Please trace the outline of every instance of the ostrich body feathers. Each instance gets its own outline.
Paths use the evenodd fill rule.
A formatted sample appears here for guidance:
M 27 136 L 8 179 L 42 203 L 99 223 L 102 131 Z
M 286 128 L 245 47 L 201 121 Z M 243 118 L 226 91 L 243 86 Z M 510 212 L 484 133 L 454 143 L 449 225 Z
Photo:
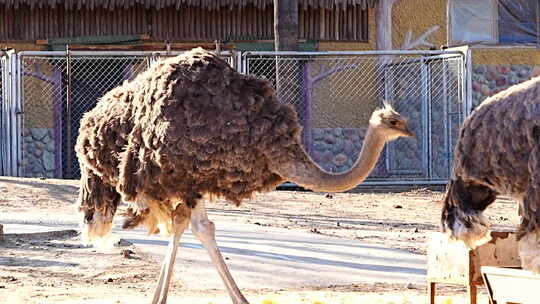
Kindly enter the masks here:
M 531 232 L 540 227 L 540 76 L 511 87 L 487 99 L 471 113 L 462 126 L 459 138 L 454 151 L 454 179 L 447 194 L 447 204 L 470 213 L 474 210 L 482 211 L 495 200 L 495 195 L 505 195 L 513 197 L 521 201 L 520 212 L 522 217 L 521 234 Z M 464 197 L 468 197 L 468 203 L 464 204 Z M 469 191 L 469 193 L 456 194 L 457 192 Z M 443 227 L 445 214 L 443 210 Z
M 76 149 L 81 169 L 81 188 L 79 203 L 91 232 L 98 236 L 106 235 L 120 201 L 131 203 L 124 227 L 129 228 L 144 223 L 151 233 L 169 229 L 171 214 L 186 207 L 193 207 L 202 196 L 222 197 L 237 204 L 256 193 L 272 190 L 284 180 L 272 171 L 271 165 L 303 157 L 300 151 L 300 126 L 295 113 L 290 106 L 279 103 L 269 81 L 237 73 L 224 61 L 215 55 L 198 48 L 179 56 L 161 61 L 142 74 L 107 93 L 90 112 L 86 113 L 82 119 Z

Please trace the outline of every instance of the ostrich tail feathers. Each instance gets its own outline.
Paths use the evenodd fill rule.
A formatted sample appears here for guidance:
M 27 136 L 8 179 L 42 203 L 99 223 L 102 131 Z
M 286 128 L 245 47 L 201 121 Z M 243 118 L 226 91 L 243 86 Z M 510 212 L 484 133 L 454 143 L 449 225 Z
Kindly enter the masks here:
M 89 246 L 91 245 L 101 250 L 107 251 L 113 248 L 115 244 L 119 241 L 118 237 L 111 234 L 112 226 L 112 217 L 106 217 L 96 212 L 91 215 L 91 220 L 88 220 L 88 215 L 85 215 L 84 219 L 81 223 L 80 227 L 81 231 L 81 242 L 85 245 Z

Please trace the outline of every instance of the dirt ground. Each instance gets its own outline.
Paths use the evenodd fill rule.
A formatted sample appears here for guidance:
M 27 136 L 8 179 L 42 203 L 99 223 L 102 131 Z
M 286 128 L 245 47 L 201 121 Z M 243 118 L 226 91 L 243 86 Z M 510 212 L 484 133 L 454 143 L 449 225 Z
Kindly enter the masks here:
M 81 245 L 76 230 L 64 230 L 52 233 L 30 234 L 6 234 L 4 242 L 0 242 L 0 303 L 147 303 L 151 296 L 160 267 L 159 262 L 130 244 L 122 244 L 110 252 L 103 253 Z M 238 207 L 219 200 L 209 206 L 210 218 L 252 224 L 287 228 L 380 244 L 425 255 L 425 247 L 428 233 L 439 229 L 442 193 L 423 189 L 399 193 L 346 193 L 334 194 L 288 191 L 276 191 L 259 196 Z M 44 218 L 60 223 L 72 223 L 78 220 L 75 203 L 78 191 L 78 181 L 27 179 L 0 177 L 0 223 L 34 223 Z M 425 285 L 377 284 L 317 287 L 306 286 L 300 289 L 266 290 L 245 290 L 246 295 L 256 303 L 268 304 L 289 303 L 425 303 Z M 224 290 L 188 290 L 172 285 L 170 303 L 230 303 Z M 486 213 L 494 227 L 509 229 L 518 224 L 517 206 L 512 200 L 500 199 Z M 464 287 L 442 287 L 442 294 L 452 298 L 441 297 L 439 303 L 463 303 Z

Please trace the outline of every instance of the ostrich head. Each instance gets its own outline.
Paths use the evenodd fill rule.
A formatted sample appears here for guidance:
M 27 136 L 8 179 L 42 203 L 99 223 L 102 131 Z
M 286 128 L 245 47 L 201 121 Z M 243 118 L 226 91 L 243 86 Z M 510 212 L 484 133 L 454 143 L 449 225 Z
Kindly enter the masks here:
M 472 249 L 487 242 L 491 239 L 489 231 L 489 225 L 482 212 L 492 203 L 495 201 L 497 194 L 489 188 L 485 186 L 471 183 L 466 183 L 459 179 L 450 181 L 443 203 L 443 209 L 441 219 L 442 228 L 443 232 L 449 233 L 450 238 L 454 240 L 460 240 L 464 242 L 466 246 Z
M 373 112 L 369 122 L 370 126 L 373 130 L 375 132 L 383 138 L 388 141 L 396 139 L 400 137 L 414 137 L 414 135 L 409 129 L 408 123 L 406 119 L 393 109 L 391 105 L 385 102 L 383 107 Z

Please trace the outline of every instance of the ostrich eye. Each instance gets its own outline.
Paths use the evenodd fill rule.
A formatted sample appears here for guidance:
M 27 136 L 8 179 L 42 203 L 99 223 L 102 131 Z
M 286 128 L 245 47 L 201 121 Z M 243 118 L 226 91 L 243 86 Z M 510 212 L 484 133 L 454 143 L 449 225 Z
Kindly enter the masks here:
M 393 126 L 395 126 L 399 123 L 395 120 L 390 120 L 389 123 Z

